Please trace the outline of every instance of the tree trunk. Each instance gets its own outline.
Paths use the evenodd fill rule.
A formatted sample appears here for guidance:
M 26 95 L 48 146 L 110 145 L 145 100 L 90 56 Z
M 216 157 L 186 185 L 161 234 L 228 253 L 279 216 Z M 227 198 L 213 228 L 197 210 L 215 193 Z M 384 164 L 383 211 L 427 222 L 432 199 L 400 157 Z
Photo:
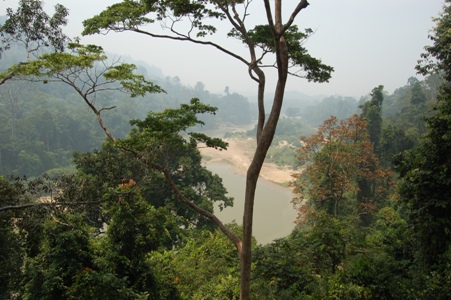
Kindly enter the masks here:
M 279 118 L 282 106 L 286 83 L 288 72 L 288 52 L 286 44 L 282 34 L 282 27 L 280 11 L 281 1 L 276 1 L 276 29 L 274 34 L 278 71 L 278 80 L 273 100 L 273 104 L 270 115 L 260 134 L 257 133 L 257 147 L 250 166 L 247 172 L 245 198 L 243 218 L 243 227 L 242 250 L 240 257 L 241 267 L 240 300 L 246 300 L 250 299 L 251 267 L 251 253 L 252 239 L 253 213 L 255 198 L 255 193 L 260 172 L 262 167 L 268 150 L 272 142 Z M 259 118 L 264 118 L 264 116 L 259 116 Z M 260 112 L 264 112 L 264 108 Z

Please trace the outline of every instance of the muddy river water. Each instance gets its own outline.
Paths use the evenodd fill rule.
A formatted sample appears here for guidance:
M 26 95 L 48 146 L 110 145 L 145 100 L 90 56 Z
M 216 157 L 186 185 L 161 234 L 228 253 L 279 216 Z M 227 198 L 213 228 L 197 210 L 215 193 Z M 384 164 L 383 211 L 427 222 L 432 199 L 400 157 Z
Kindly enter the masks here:
M 270 242 L 275 239 L 284 237 L 290 234 L 294 227 L 294 221 L 296 217 L 296 213 L 291 203 L 293 196 L 290 188 L 285 188 L 266 180 L 259 179 L 256 194 L 254 212 L 254 221 L 253 234 L 256 238 L 259 244 L 265 244 Z M 229 223 L 235 220 L 238 224 L 242 224 L 242 215 L 244 202 L 245 180 L 245 176 L 237 174 L 232 171 L 233 167 L 227 164 L 208 164 L 207 168 L 218 175 L 223 178 L 223 182 L 229 193 L 228 195 L 234 197 L 234 207 L 228 207 L 221 212 L 217 211 L 217 216 L 225 223 Z

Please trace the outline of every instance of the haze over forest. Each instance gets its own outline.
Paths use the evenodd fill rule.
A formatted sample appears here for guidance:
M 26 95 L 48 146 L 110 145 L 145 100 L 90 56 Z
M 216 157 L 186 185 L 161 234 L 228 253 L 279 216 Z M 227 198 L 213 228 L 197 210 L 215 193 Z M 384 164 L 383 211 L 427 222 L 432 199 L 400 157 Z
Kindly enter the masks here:
M 112 1 L 70 1 L 68 9 L 51 1 L 44 6 L 40 0 L 0 1 L 13 7 L 0 21 L 0 274 L 0 299 L 163 299 L 173 300 L 328 299 L 429 299 L 448 300 L 451 293 L 451 73 L 451 2 L 410 0 L 390 1 L 313 0 L 175 1 L 134 0 Z M 216 36 L 224 34 L 224 23 L 230 27 L 226 41 Z M 221 49 L 215 55 L 201 43 Z M 84 38 L 68 40 L 83 31 Z
M 442 7 L 443 0 L 401 0 L 363 1 L 347 0 L 341 1 L 324 0 L 312 2 L 296 21 L 299 28 L 312 28 L 315 32 L 305 44 L 312 55 L 319 58 L 325 63 L 334 67 L 335 71 L 329 83 L 319 84 L 291 77 L 288 81 L 287 90 L 300 92 L 309 96 L 322 95 L 327 96 L 334 95 L 351 96 L 358 99 L 368 93 L 374 87 L 382 83 L 390 94 L 397 88 L 404 85 L 408 77 L 417 76 L 414 67 L 425 46 L 429 44 L 428 34 L 433 26 L 432 18 L 437 16 Z M 165 76 L 179 77 L 184 84 L 194 87 L 197 82 L 203 82 L 207 90 L 213 93 L 222 93 L 227 85 L 231 92 L 236 92 L 250 98 L 255 97 L 255 83 L 247 77 L 245 66 L 226 56 L 211 47 L 164 40 L 150 41 L 136 34 L 126 32 L 119 34 L 99 35 L 82 37 L 81 42 L 101 45 L 107 52 L 131 58 L 136 61 L 142 61 L 161 69 Z M 69 37 L 81 37 L 82 21 L 99 13 L 107 6 L 120 1 L 115 0 L 97 1 L 82 0 L 63 3 L 70 9 L 69 24 L 64 28 Z M 252 1 L 251 24 L 264 22 L 264 13 L 258 1 Z M 239 53 L 245 53 L 246 49 L 237 40 L 229 38 L 224 41 L 226 45 L 237 49 L 241 49 Z M 4 15 L 7 7 L 16 7 L 18 0 L 0 1 L 0 15 Z M 58 0 L 44 1 L 46 10 L 51 11 Z M 274 83 L 274 74 L 268 74 L 268 84 Z M 287 12 L 295 2 L 287 1 Z M 183 47 L 183 55 L 177 51 Z M 219 35 L 226 33 L 219 29 Z

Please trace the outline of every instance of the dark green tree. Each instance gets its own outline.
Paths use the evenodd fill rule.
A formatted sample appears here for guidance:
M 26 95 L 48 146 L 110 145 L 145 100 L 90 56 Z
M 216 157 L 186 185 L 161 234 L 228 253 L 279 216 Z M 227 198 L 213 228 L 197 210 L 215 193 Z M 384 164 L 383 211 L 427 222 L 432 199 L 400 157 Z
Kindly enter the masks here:
M 21 238 L 18 233 L 15 221 L 19 215 L 11 211 L 7 212 L 0 212 L 0 238 L 2 242 L 0 244 L 0 299 L 11 299 L 15 293 L 19 292 L 20 281 L 21 277 L 21 267 L 23 263 L 24 251 Z M 25 189 L 21 180 L 10 181 L 1 176 L 0 177 L 0 207 L 17 205 L 23 201 L 25 197 L 24 193 Z
M 382 132 L 381 141 L 381 163 L 385 166 L 392 166 L 392 161 L 394 156 L 406 150 L 410 149 L 415 146 L 415 141 L 406 134 L 405 131 L 398 127 L 399 126 L 388 124 L 390 125 L 385 126 Z
M 412 105 L 415 105 L 420 107 L 424 109 L 427 99 L 425 94 L 424 94 L 422 86 L 420 82 L 416 82 L 412 87 L 411 93 L 412 93 L 410 101 Z
M 370 139 L 373 145 L 373 152 L 380 157 L 380 141 L 382 130 L 382 116 L 381 112 L 382 108 L 382 104 L 384 99 L 383 85 L 379 85 L 379 86 L 373 89 L 370 94 L 371 97 L 370 101 L 366 102 L 358 107 L 362 108 L 361 118 L 365 119 Z
M 86 268 L 91 268 L 93 255 L 90 243 L 90 237 L 89 228 L 79 215 L 73 215 L 66 213 L 54 213 L 45 221 L 39 254 L 32 258 L 27 259 L 25 264 L 24 289 L 23 294 L 26 299 L 63 299 L 67 297 L 67 292 L 74 282 L 76 274 Z
M 406 206 L 408 210 L 408 220 L 413 226 L 417 250 L 419 269 L 419 274 L 426 274 L 421 277 L 427 281 L 421 286 L 425 293 L 437 299 L 445 299 L 451 291 L 449 287 L 451 252 L 451 194 L 450 190 L 451 166 L 451 158 L 449 154 L 451 150 L 451 90 L 448 83 L 451 79 L 451 61 L 448 52 L 450 48 L 449 37 L 449 31 L 451 27 L 451 3 L 447 0 L 440 17 L 435 19 L 436 25 L 429 36 L 434 45 L 425 47 L 426 53 L 422 54 L 422 59 L 417 67 L 418 71 L 425 75 L 434 72 L 441 74 L 446 83 L 442 88 L 438 96 L 438 102 L 433 116 L 426 119 L 428 131 L 419 146 L 397 157 L 396 166 L 400 174 L 400 190 L 401 200 Z
M 381 146 L 382 124 L 382 105 L 384 98 L 383 84 L 378 86 L 370 92 L 371 100 L 358 107 L 362 109 L 361 118 L 364 119 L 367 125 L 367 130 L 369 134 L 369 138 L 372 144 L 372 151 L 380 160 L 381 156 Z M 374 195 L 377 183 L 372 179 L 361 177 L 357 182 L 358 187 L 357 196 L 359 202 L 364 203 L 366 199 L 371 199 Z M 362 216 L 362 220 L 367 226 L 371 220 L 370 215 Z M 371 172 L 375 172 L 377 167 L 376 164 L 367 166 Z
M 426 126 L 423 118 L 431 115 L 431 111 L 434 104 L 437 91 L 435 86 L 436 80 L 430 84 L 425 81 L 420 81 L 413 77 L 408 80 L 409 84 L 396 90 L 392 95 L 388 95 L 384 101 L 383 112 L 384 117 L 382 133 L 380 143 L 380 158 L 382 163 L 387 166 L 392 165 L 391 161 L 393 156 L 418 144 L 421 137 L 426 131 Z
M 401 178 L 400 191 L 403 201 L 408 205 L 410 217 L 421 245 L 420 249 L 426 262 L 433 263 L 449 249 L 450 231 L 451 196 L 449 192 L 449 167 L 451 163 L 448 153 L 451 149 L 451 144 L 448 138 L 448 134 L 451 129 L 451 91 L 445 86 L 439 96 L 439 102 L 436 113 L 433 117 L 427 119 L 428 131 L 422 143 L 417 147 L 397 157 L 395 162 Z
M 126 278 L 131 288 L 139 293 L 148 293 L 151 298 L 162 299 L 161 290 L 168 290 L 161 288 L 160 284 L 165 284 L 158 280 L 158 270 L 152 270 L 151 266 L 146 262 L 146 256 L 153 251 L 170 247 L 174 244 L 177 234 L 177 225 L 172 214 L 165 208 L 156 209 L 145 201 L 140 194 L 140 188 L 133 179 L 124 180 L 109 197 L 113 197 L 113 204 L 108 212 L 111 216 L 103 246 L 104 268 L 119 278 Z

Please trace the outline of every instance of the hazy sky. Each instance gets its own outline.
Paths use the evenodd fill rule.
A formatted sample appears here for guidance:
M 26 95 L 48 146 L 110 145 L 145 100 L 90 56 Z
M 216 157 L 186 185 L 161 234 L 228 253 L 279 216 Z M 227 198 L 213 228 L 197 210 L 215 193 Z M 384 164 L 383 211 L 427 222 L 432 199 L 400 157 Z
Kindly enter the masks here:
M 430 43 L 427 37 L 434 24 L 431 18 L 438 16 L 442 9 L 443 0 L 309 0 L 311 5 L 300 13 L 295 23 L 301 28 L 311 28 L 317 32 L 307 42 L 305 46 L 313 56 L 334 67 L 335 71 L 329 83 L 317 84 L 293 77 L 288 80 L 288 90 L 294 90 L 310 95 L 338 95 L 359 97 L 367 94 L 375 87 L 382 83 L 390 94 L 395 89 L 406 84 L 408 77 L 416 75 L 414 68 L 425 46 Z M 82 43 L 94 43 L 104 47 L 106 51 L 144 61 L 161 69 L 166 76 L 178 76 L 184 84 L 193 86 L 199 81 L 203 82 L 209 91 L 223 93 L 225 86 L 229 86 L 231 91 L 245 93 L 254 92 L 256 88 L 255 83 L 249 79 L 245 65 L 212 48 L 186 43 L 159 40 L 132 33 L 120 33 L 87 37 L 83 37 Z M 51 12 L 51 7 L 58 2 L 70 8 L 70 22 L 65 31 L 71 36 L 79 36 L 82 29 L 81 21 L 98 13 L 108 5 L 119 1 L 109 0 L 100 1 L 84 0 L 48 0 L 44 1 Z M 261 0 L 253 0 L 252 5 L 251 16 L 255 22 L 265 19 Z M 18 0 L 0 0 L 0 14 L 5 14 L 6 7 L 16 7 Z M 229 48 L 237 49 L 244 54 L 246 50 L 240 42 L 229 39 L 224 41 Z M 268 91 L 270 91 L 275 77 L 268 76 Z M 286 0 L 284 5 L 293 5 L 298 1 Z

